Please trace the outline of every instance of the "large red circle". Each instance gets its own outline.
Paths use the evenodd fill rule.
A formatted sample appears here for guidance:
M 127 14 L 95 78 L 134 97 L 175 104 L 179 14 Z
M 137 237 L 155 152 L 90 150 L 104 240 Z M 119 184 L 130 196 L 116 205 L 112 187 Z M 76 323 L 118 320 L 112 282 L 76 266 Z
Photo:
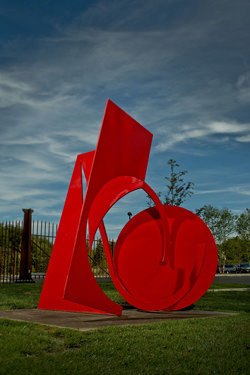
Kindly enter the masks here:
M 121 231 L 115 248 L 114 263 L 117 276 L 114 281 L 117 288 L 126 300 L 136 307 L 145 310 L 179 310 L 191 305 L 203 295 L 213 281 L 217 265 L 217 249 L 212 234 L 204 222 L 196 215 L 186 209 L 174 206 L 164 206 L 166 216 L 163 220 L 156 207 L 150 208 L 141 212 L 132 218 Z M 170 235 L 166 244 L 166 263 L 162 263 L 164 248 L 164 232 L 166 228 L 168 224 Z

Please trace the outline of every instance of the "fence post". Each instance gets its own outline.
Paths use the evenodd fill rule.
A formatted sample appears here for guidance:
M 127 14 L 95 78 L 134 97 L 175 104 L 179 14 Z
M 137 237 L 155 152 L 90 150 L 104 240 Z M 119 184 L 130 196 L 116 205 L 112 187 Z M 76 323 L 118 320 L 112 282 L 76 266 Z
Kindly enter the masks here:
M 31 209 L 23 209 L 24 214 L 23 225 L 23 231 L 22 238 L 21 251 L 20 270 L 19 281 L 32 281 L 31 273 L 32 269 L 32 264 L 31 243 L 31 232 L 32 218 L 32 214 L 33 210 Z

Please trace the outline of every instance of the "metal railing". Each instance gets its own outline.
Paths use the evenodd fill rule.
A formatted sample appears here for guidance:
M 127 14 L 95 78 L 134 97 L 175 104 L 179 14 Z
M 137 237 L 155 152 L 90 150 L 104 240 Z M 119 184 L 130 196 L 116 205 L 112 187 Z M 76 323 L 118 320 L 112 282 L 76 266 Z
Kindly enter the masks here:
M 0 282 L 15 282 L 19 278 L 20 270 L 21 249 L 22 235 L 23 223 L 20 221 L 7 221 L 0 224 Z
M 32 209 L 24 209 L 24 221 L 8 221 L 0 223 L 0 283 L 28 282 L 32 282 L 37 279 L 40 279 L 45 277 L 50 257 L 56 237 L 58 224 L 42 221 L 32 220 Z M 89 253 L 89 261 L 95 277 L 102 278 L 110 278 L 110 276 L 102 243 L 100 239 L 95 239 L 93 245 L 92 249 Z M 114 240 L 109 241 L 111 250 L 113 255 L 114 244 Z

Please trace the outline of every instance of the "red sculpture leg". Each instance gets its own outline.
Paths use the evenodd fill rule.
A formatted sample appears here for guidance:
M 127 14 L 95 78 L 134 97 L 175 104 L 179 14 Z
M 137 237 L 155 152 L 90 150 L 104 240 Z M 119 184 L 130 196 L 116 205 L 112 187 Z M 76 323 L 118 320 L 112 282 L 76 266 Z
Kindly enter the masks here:
M 76 236 L 74 250 L 67 279 L 67 283 L 65 287 L 65 299 L 78 303 L 83 300 L 88 304 L 92 303 L 91 307 L 95 306 L 98 310 L 108 311 L 106 305 L 92 288 L 86 289 L 79 287 L 79 280 L 84 278 L 83 274 L 87 274 L 90 279 L 90 271 L 87 267 L 87 262 L 82 260 L 86 258 L 86 247 L 82 240 L 86 238 L 87 226 L 88 223 L 91 244 L 97 226 L 101 223 L 103 216 L 107 211 L 124 193 L 123 188 L 128 192 L 138 188 L 142 183 L 145 177 L 148 160 L 152 139 L 152 134 L 149 132 L 112 102 L 108 101 L 98 142 L 88 183 L 87 191 Z M 101 197 L 100 204 L 96 204 L 94 211 L 92 208 L 97 197 Z
M 38 306 L 41 309 L 55 310 L 76 311 L 102 313 L 111 313 L 121 315 L 122 308 L 110 300 L 103 292 L 95 280 L 89 264 L 86 245 L 86 241 L 83 236 L 82 241 L 85 246 L 85 250 L 78 259 L 78 267 L 80 276 L 78 275 L 76 288 L 87 292 L 76 302 L 72 300 L 65 295 L 65 291 L 68 276 L 71 265 L 71 260 L 75 250 L 74 245 L 84 200 L 82 194 L 82 170 L 84 171 L 87 184 L 89 177 L 94 153 L 93 151 L 88 153 L 80 155 L 77 158 L 61 218 L 55 243 L 53 249 Z M 98 299 L 98 307 L 95 306 L 96 299 Z

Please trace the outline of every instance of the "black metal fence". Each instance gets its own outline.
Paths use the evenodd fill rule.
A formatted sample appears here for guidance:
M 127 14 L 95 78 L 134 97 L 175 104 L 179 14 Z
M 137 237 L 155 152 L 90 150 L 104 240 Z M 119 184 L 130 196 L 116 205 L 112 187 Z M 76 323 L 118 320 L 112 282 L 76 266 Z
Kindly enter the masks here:
M 32 221 L 32 209 L 24 210 L 24 217 L 23 221 L 8 221 L 0 223 L 0 283 L 31 282 L 45 277 L 46 272 L 58 229 L 58 224 L 42 221 Z M 95 239 L 92 250 L 89 254 L 89 261 L 95 276 L 101 278 L 110 278 L 102 243 L 100 239 Z M 110 247 L 113 252 L 114 246 L 114 241 L 110 241 Z
M 0 223 L 0 282 L 15 282 L 19 276 L 20 272 L 21 246 L 23 222 L 19 221 L 12 222 L 8 222 Z
M 44 277 L 48 266 L 48 264 L 53 247 L 55 240 L 58 227 L 58 224 L 42 221 L 32 221 L 31 238 L 31 246 L 32 268 L 32 278 L 39 278 Z

